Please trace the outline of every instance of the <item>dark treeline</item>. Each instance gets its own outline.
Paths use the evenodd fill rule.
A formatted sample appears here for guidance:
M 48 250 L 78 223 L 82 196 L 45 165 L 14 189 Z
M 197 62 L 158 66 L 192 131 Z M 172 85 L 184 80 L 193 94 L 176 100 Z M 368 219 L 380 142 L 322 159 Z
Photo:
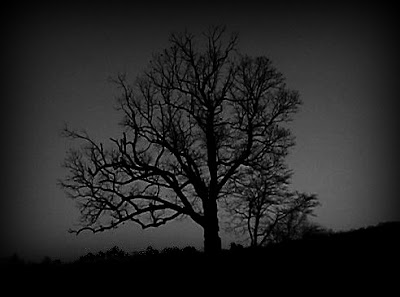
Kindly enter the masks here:
M 40 292 L 48 288 L 51 292 L 68 288 L 101 293 L 105 290 L 118 291 L 153 292 L 171 290 L 175 292 L 189 292 L 211 288 L 235 293 L 240 292 L 259 292 L 261 287 L 271 292 L 308 292 L 313 291 L 326 293 L 333 289 L 349 292 L 348 288 L 368 290 L 372 287 L 389 292 L 397 286 L 400 244 L 400 222 L 391 222 L 354 230 L 337 232 L 324 229 L 320 229 L 312 233 L 305 234 L 302 239 L 289 240 L 260 247 L 245 247 L 239 244 L 232 243 L 229 249 L 223 250 L 217 255 L 208 255 L 192 247 L 178 248 L 174 247 L 157 250 L 151 247 L 139 252 L 128 253 L 116 247 L 104 252 L 89 253 L 72 262 L 63 262 L 46 257 L 39 263 L 27 263 L 16 256 L 2 260 L 2 283 L 11 288 L 16 295 L 20 289 L 22 293 L 36 289 Z
M 273 271 L 289 269 L 293 267 L 303 267 L 307 269 L 330 269 L 344 267 L 349 271 L 373 265 L 382 267 L 386 265 L 391 266 L 399 263 L 400 239 L 400 222 L 389 222 L 373 226 L 347 231 L 335 232 L 321 228 L 311 233 L 306 234 L 300 239 L 281 242 L 257 248 L 244 247 L 239 244 L 232 243 L 230 249 L 224 250 L 217 256 L 208 256 L 192 247 L 179 248 L 175 247 L 166 248 L 160 251 L 151 247 L 139 252 L 128 253 L 117 247 L 104 252 L 89 253 L 72 262 L 63 262 L 46 257 L 39 263 L 30 263 L 21 259 L 16 255 L 1 261 L 11 269 L 33 271 L 39 270 L 50 271 L 76 270 L 83 271 L 92 269 L 99 271 L 128 270 L 130 274 L 146 275 L 164 273 L 183 270 L 189 272 L 201 270 L 202 266 L 213 265 L 225 274 L 234 273 L 234 271 L 251 271 L 257 268 L 266 273 Z

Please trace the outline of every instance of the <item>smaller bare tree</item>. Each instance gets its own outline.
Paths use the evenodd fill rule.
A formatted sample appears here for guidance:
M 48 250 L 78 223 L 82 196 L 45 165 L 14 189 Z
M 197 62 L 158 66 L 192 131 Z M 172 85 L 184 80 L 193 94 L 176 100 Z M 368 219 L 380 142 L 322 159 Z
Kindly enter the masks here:
M 300 238 L 302 233 L 309 222 L 308 217 L 312 214 L 314 209 L 319 204 L 315 194 L 307 194 L 289 190 L 288 186 L 292 173 L 283 162 L 283 154 L 274 155 L 255 171 L 253 168 L 244 170 L 241 176 L 235 182 L 234 186 L 236 190 L 234 199 L 235 203 L 231 203 L 229 210 L 231 216 L 228 223 L 228 229 L 240 235 L 245 236 L 245 240 L 250 241 L 250 246 L 255 247 L 261 246 L 271 242 L 281 242 L 287 240 Z
M 276 224 L 272 226 L 267 242 L 282 242 L 292 240 L 301 239 L 307 233 L 317 226 L 310 221 L 310 216 L 312 216 L 315 207 L 319 205 L 316 194 L 310 194 L 296 192 L 292 193 L 294 198 L 288 208 L 282 212 Z

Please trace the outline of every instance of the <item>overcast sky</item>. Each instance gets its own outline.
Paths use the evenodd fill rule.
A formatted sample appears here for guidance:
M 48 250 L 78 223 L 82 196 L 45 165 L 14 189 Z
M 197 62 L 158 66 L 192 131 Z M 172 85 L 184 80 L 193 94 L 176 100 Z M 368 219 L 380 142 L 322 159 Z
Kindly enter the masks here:
M 2 131 L 3 183 L 1 227 L 2 255 L 17 253 L 25 258 L 37 260 L 47 255 L 53 258 L 72 259 L 90 251 L 105 250 L 117 244 L 127 251 L 144 248 L 150 245 L 156 247 L 193 245 L 201 249 L 203 240 L 201 229 L 189 221 L 171 223 L 159 229 L 142 231 L 140 227 L 132 224 L 108 233 L 72 235 L 66 231 L 78 223 L 79 213 L 75 205 L 56 185 L 56 180 L 66 174 L 60 165 L 71 143 L 59 136 L 65 122 L 75 128 L 84 128 L 95 138 L 102 141 L 119 134 L 120 115 L 113 109 L 118 90 L 107 81 L 109 77 L 125 71 L 132 80 L 144 69 L 152 54 L 168 45 L 169 33 L 187 30 L 197 33 L 213 24 L 225 24 L 229 30 L 240 32 L 240 51 L 252 55 L 267 55 L 285 76 L 289 87 L 298 90 L 304 103 L 291 126 L 297 142 L 288 160 L 294 174 L 292 188 L 318 194 L 322 205 L 317 209 L 315 221 L 328 228 L 339 230 L 362 227 L 400 218 L 395 197 L 394 165 L 398 160 L 394 147 L 394 139 L 397 134 L 394 75 L 397 64 L 396 60 L 394 20 L 389 8 L 321 7 L 277 7 L 261 4 L 244 6 L 226 5 L 208 6 L 204 1 L 194 5 L 131 5 L 111 1 L 109 5 L 94 8 L 89 6 L 43 6 L 11 8 L 3 22 L 5 48 L 2 61 L 5 86 L 2 98 Z M 228 246 L 231 239 L 223 234 L 223 245 Z

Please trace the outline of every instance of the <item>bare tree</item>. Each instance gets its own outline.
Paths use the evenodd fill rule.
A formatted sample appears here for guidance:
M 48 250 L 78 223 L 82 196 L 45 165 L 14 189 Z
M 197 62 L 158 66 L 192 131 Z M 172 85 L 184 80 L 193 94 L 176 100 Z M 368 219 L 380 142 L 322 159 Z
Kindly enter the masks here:
M 310 216 L 314 215 L 314 208 L 319 205 L 316 194 L 308 194 L 295 192 L 293 195 L 294 198 L 291 205 L 281 216 L 281 217 L 271 229 L 268 242 L 282 242 L 300 239 L 309 234 L 318 232 L 319 225 L 310 221 Z
M 170 35 L 170 46 L 154 56 L 146 71 L 134 83 L 129 84 L 123 74 L 114 79 L 120 89 L 119 107 L 123 115 L 122 125 L 124 129 L 121 139 L 110 139 L 113 147 L 108 150 L 85 134 L 65 128 L 64 136 L 81 140 L 85 143 L 80 149 L 71 150 L 66 157 L 65 166 L 70 172 L 60 183 L 74 200 L 78 200 L 82 218 L 82 226 L 74 233 L 89 230 L 95 233 L 114 228 L 123 223 L 130 221 L 139 224 L 142 228 L 155 227 L 182 216 L 189 217 L 204 229 L 204 250 L 208 253 L 218 252 L 221 248 L 218 212 L 221 199 L 228 201 L 233 189 L 231 184 L 239 174 L 241 168 L 258 166 L 267 155 L 278 153 L 290 137 L 290 130 L 283 126 L 298 109 L 300 102 L 298 93 L 287 88 L 283 77 L 266 57 L 254 58 L 239 54 L 237 47 L 238 39 L 236 34 L 227 34 L 224 27 L 212 27 L 198 38 L 187 32 Z
M 243 236 L 245 240 L 250 241 L 250 246 L 255 247 L 261 246 L 273 242 L 280 242 L 300 238 L 302 233 L 307 227 L 309 214 L 312 214 L 313 210 L 319 203 L 315 194 L 309 194 L 290 191 L 288 187 L 292 173 L 283 162 L 285 154 L 280 155 L 272 155 L 272 158 L 263 160 L 265 163 L 261 171 L 250 168 L 242 172 L 242 177 L 237 179 L 234 184 L 235 190 L 233 197 L 227 204 L 226 207 L 230 216 L 227 221 L 228 229 Z

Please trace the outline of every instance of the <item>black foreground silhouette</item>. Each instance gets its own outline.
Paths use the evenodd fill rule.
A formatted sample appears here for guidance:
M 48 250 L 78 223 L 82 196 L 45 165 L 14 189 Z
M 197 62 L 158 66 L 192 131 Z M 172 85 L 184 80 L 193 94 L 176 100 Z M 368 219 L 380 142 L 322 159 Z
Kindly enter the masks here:
M 133 279 L 153 282 L 179 279 L 187 281 L 197 277 L 209 278 L 215 282 L 238 279 L 247 280 L 278 279 L 285 282 L 297 279 L 322 279 L 336 275 L 342 279 L 357 277 L 384 278 L 385 280 L 394 279 L 399 263 L 399 248 L 400 222 L 388 222 L 365 228 L 347 231 L 335 232 L 324 230 L 311 234 L 304 235 L 302 239 L 288 241 L 257 248 L 246 247 L 232 243 L 230 249 L 221 251 L 218 255 L 209 255 L 192 247 L 179 248 L 173 247 L 159 251 L 151 247 L 139 252 L 128 253 L 116 247 L 104 252 L 93 254 L 89 253 L 72 262 L 63 262 L 45 257 L 41 263 L 32 263 L 26 262 L 16 256 L 2 259 L 2 267 L 7 272 L 7 276 L 14 280 L 43 278 L 48 279 L 54 278 L 60 280 L 71 277 L 81 281 L 98 278 L 117 279 L 121 281 L 125 279 Z

